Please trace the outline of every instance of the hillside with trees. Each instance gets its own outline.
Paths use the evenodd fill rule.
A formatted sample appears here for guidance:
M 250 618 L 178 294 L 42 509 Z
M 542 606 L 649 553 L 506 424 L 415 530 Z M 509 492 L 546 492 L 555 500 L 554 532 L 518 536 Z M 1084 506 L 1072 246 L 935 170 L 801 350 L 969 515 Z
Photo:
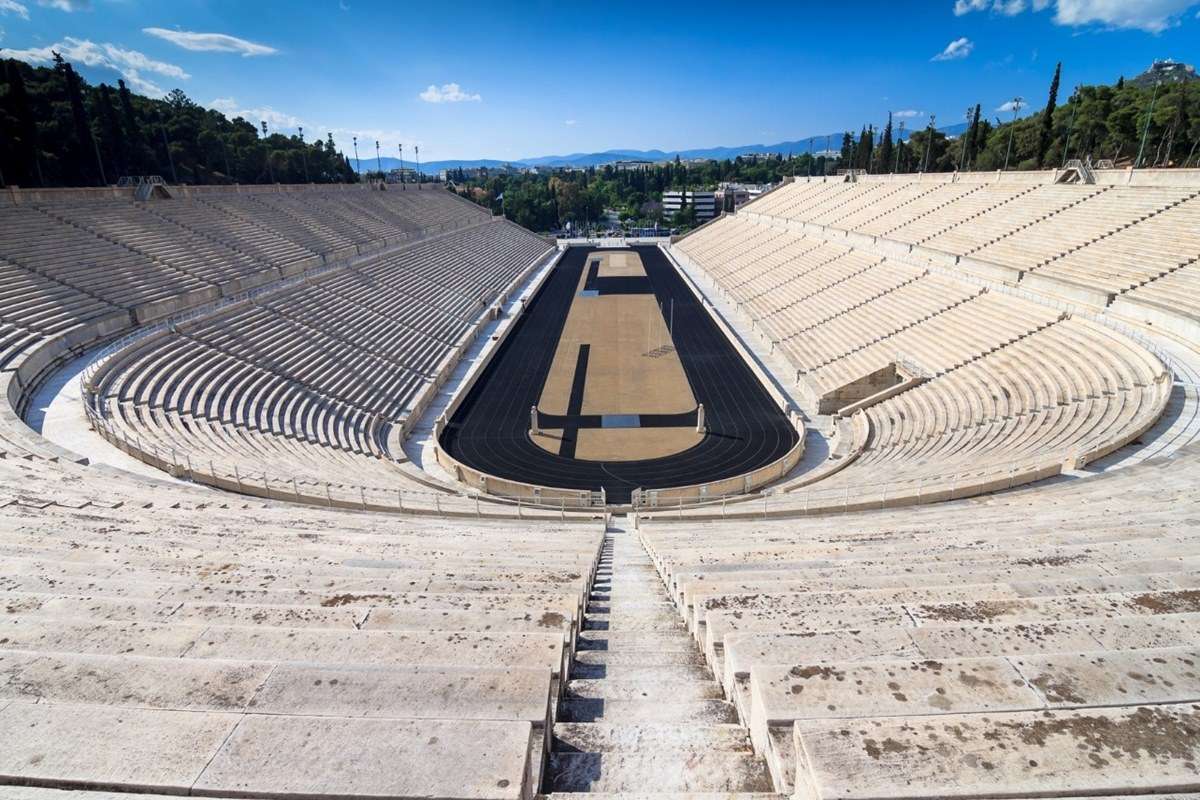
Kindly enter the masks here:
M 56 57 L 53 67 L 33 67 L 17 60 L 0 61 L 0 183 L 34 187 L 114 185 L 124 175 L 159 174 L 170 182 L 198 184 L 253 183 L 350 182 L 358 180 L 345 157 L 338 152 L 331 138 L 302 143 L 299 137 L 266 132 L 243 118 L 227 119 L 221 112 L 201 107 L 177 89 L 161 100 L 132 93 L 121 80 L 117 86 L 90 86 L 68 62 Z

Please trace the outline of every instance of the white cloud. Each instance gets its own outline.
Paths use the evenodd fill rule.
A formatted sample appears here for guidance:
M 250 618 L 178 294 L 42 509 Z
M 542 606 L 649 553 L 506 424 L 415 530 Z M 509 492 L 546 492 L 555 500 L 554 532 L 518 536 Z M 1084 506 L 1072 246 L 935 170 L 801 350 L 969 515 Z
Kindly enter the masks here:
M 226 97 L 213 99 L 208 105 L 224 114 L 229 118 L 241 117 L 258 127 L 262 121 L 267 121 L 270 130 L 285 129 L 294 130 L 298 127 L 306 124 L 304 120 L 291 114 L 279 111 L 269 106 L 249 108 L 242 107 L 233 97 Z
M 923 116 L 925 112 L 918 110 L 901 110 L 893 112 L 893 116 L 896 118 L 913 118 Z
M 954 8 L 955 15 L 960 16 L 974 12 L 989 10 L 995 13 L 1007 16 L 1014 16 L 1031 7 L 1036 11 L 1044 10 L 1049 4 L 1050 0 L 1009 0 L 956 0 Z
M 5 16 L 12 14 L 26 20 L 30 19 L 27 7 L 21 3 L 14 0 L 0 0 L 0 16 Z
M 564 120 L 564 125 L 571 127 L 575 126 L 577 124 L 577 120 L 573 119 Z
M 974 43 L 965 37 L 961 37 L 950 42 L 942 52 L 934 56 L 931 60 L 936 61 L 957 60 L 967 58 L 974 48 Z
M 17 59 L 33 65 L 45 65 L 52 62 L 53 52 L 59 52 L 66 61 L 90 67 L 111 69 L 119 73 L 135 91 L 151 96 L 159 97 L 166 94 L 165 90 L 148 78 L 143 77 L 143 73 L 150 73 L 179 80 L 187 80 L 191 76 L 177 65 L 155 60 L 138 51 L 124 48 L 108 43 L 97 43 L 65 36 L 62 41 L 48 46 L 21 50 L 11 49 L 0 49 L 0 57 Z
M 994 110 L 997 112 L 1011 112 L 1015 110 L 1019 111 L 1027 107 L 1029 104 L 1022 99 L 1016 99 L 1005 102 Z
M 144 33 L 170 42 L 186 50 L 204 52 L 224 52 L 237 53 L 245 57 L 277 54 L 278 50 L 272 47 L 225 34 L 173 30 L 155 27 L 142 28 Z
M 1011 16 L 1030 10 L 1038 12 L 1053 6 L 1055 10 L 1053 20 L 1056 24 L 1073 27 L 1095 25 L 1110 29 L 1137 29 L 1156 34 L 1178 24 L 1179 17 L 1197 5 L 1197 0 L 955 0 L 954 13 L 959 16 L 974 12 L 990 10 L 995 13 Z
M 1197 4 L 1195 0 L 1058 0 L 1054 21 L 1061 25 L 1077 26 L 1091 24 L 1097 24 L 1110 28 L 1132 28 L 1154 33 L 1159 33 L 1178 24 L 1178 17 Z
M 429 103 L 454 103 L 470 101 L 477 102 L 483 100 L 478 93 L 468 93 L 462 90 L 459 84 L 451 82 L 441 86 L 431 85 L 424 91 L 419 94 L 420 99 Z
M 69 13 L 76 11 L 91 10 L 91 0 L 38 0 L 38 5 L 44 7 L 52 8 Z

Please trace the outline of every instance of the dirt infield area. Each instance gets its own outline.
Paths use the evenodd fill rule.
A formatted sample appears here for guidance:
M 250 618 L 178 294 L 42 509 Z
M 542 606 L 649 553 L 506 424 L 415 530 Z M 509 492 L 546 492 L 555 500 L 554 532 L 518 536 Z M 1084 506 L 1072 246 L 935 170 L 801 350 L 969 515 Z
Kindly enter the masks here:
M 575 428 L 574 458 L 592 460 L 636 460 L 667 456 L 698 444 L 704 436 L 692 425 L 665 427 L 634 427 L 631 420 L 646 415 L 670 415 L 694 412 L 698 406 L 669 332 L 670 308 L 663 310 L 649 285 L 640 254 L 630 251 L 597 251 L 591 254 L 580 276 L 538 405 L 539 412 L 570 417 L 600 415 L 602 428 Z M 551 429 L 532 434 L 533 442 L 556 454 L 564 451 L 564 429 Z

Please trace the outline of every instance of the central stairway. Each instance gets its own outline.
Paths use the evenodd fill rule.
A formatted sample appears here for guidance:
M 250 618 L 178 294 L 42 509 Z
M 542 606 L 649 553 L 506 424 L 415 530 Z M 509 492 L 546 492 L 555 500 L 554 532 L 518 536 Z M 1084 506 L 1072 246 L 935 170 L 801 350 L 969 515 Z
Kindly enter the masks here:
M 764 799 L 775 797 L 766 765 L 752 750 L 747 734 L 670 601 L 648 555 L 634 535 L 610 526 L 605 543 L 564 697 L 560 705 L 544 787 L 545 792 L 638 795 L 756 795 Z

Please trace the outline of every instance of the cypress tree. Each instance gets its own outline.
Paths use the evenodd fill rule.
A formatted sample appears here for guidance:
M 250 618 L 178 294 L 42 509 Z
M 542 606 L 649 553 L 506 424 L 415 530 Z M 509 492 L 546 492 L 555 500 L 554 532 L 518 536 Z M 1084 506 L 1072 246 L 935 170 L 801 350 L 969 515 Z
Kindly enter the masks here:
M 144 174 L 148 171 L 145 150 L 146 145 L 144 139 L 139 119 L 133 106 L 131 93 L 122 78 L 118 82 L 118 97 L 126 142 L 127 160 L 127 168 L 131 174 Z
M 893 165 L 893 121 L 891 112 L 889 112 L 887 122 L 883 132 L 879 153 L 880 172 L 890 172 Z
M 128 167 L 127 141 L 121 126 L 112 101 L 112 90 L 110 86 L 102 84 L 99 91 L 98 112 L 103 138 L 112 158 L 116 177 L 129 174 Z
M 45 186 L 41 163 L 41 156 L 37 126 L 24 80 L 21 63 L 15 60 L 8 60 L 6 64 L 8 76 L 10 110 L 16 118 L 21 144 L 18 154 L 24 162 L 19 173 L 27 176 L 40 187 Z
M 855 145 L 853 135 L 847 130 L 843 136 L 840 157 L 840 163 L 842 169 L 854 167 Z
M 1056 107 L 1061 71 L 1061 62 L 1058 62 L 1050 87 L 1048 100 L 1042 115 L 1036 155 L 1036 164 L 1041 167 L 1050 145 L 1053 133 L 1053 114 Z
M 55 68 L 64 80 L 71 113 L 75 143 L 71 151 L 71 175 L 67 175 L 68 183 L 82 184 L 86 182 L 96 181 L 102 185 L 103 181 L 98 173 L 101 171 L 97 153 L 87 151 L 96 150 L 86 109 L 84 104 L 81 80 L 70 63 L 66 62 L 59 53 L 53 52 Z M 89 166 L 92 155 L 96 158 L 96 170 Z

